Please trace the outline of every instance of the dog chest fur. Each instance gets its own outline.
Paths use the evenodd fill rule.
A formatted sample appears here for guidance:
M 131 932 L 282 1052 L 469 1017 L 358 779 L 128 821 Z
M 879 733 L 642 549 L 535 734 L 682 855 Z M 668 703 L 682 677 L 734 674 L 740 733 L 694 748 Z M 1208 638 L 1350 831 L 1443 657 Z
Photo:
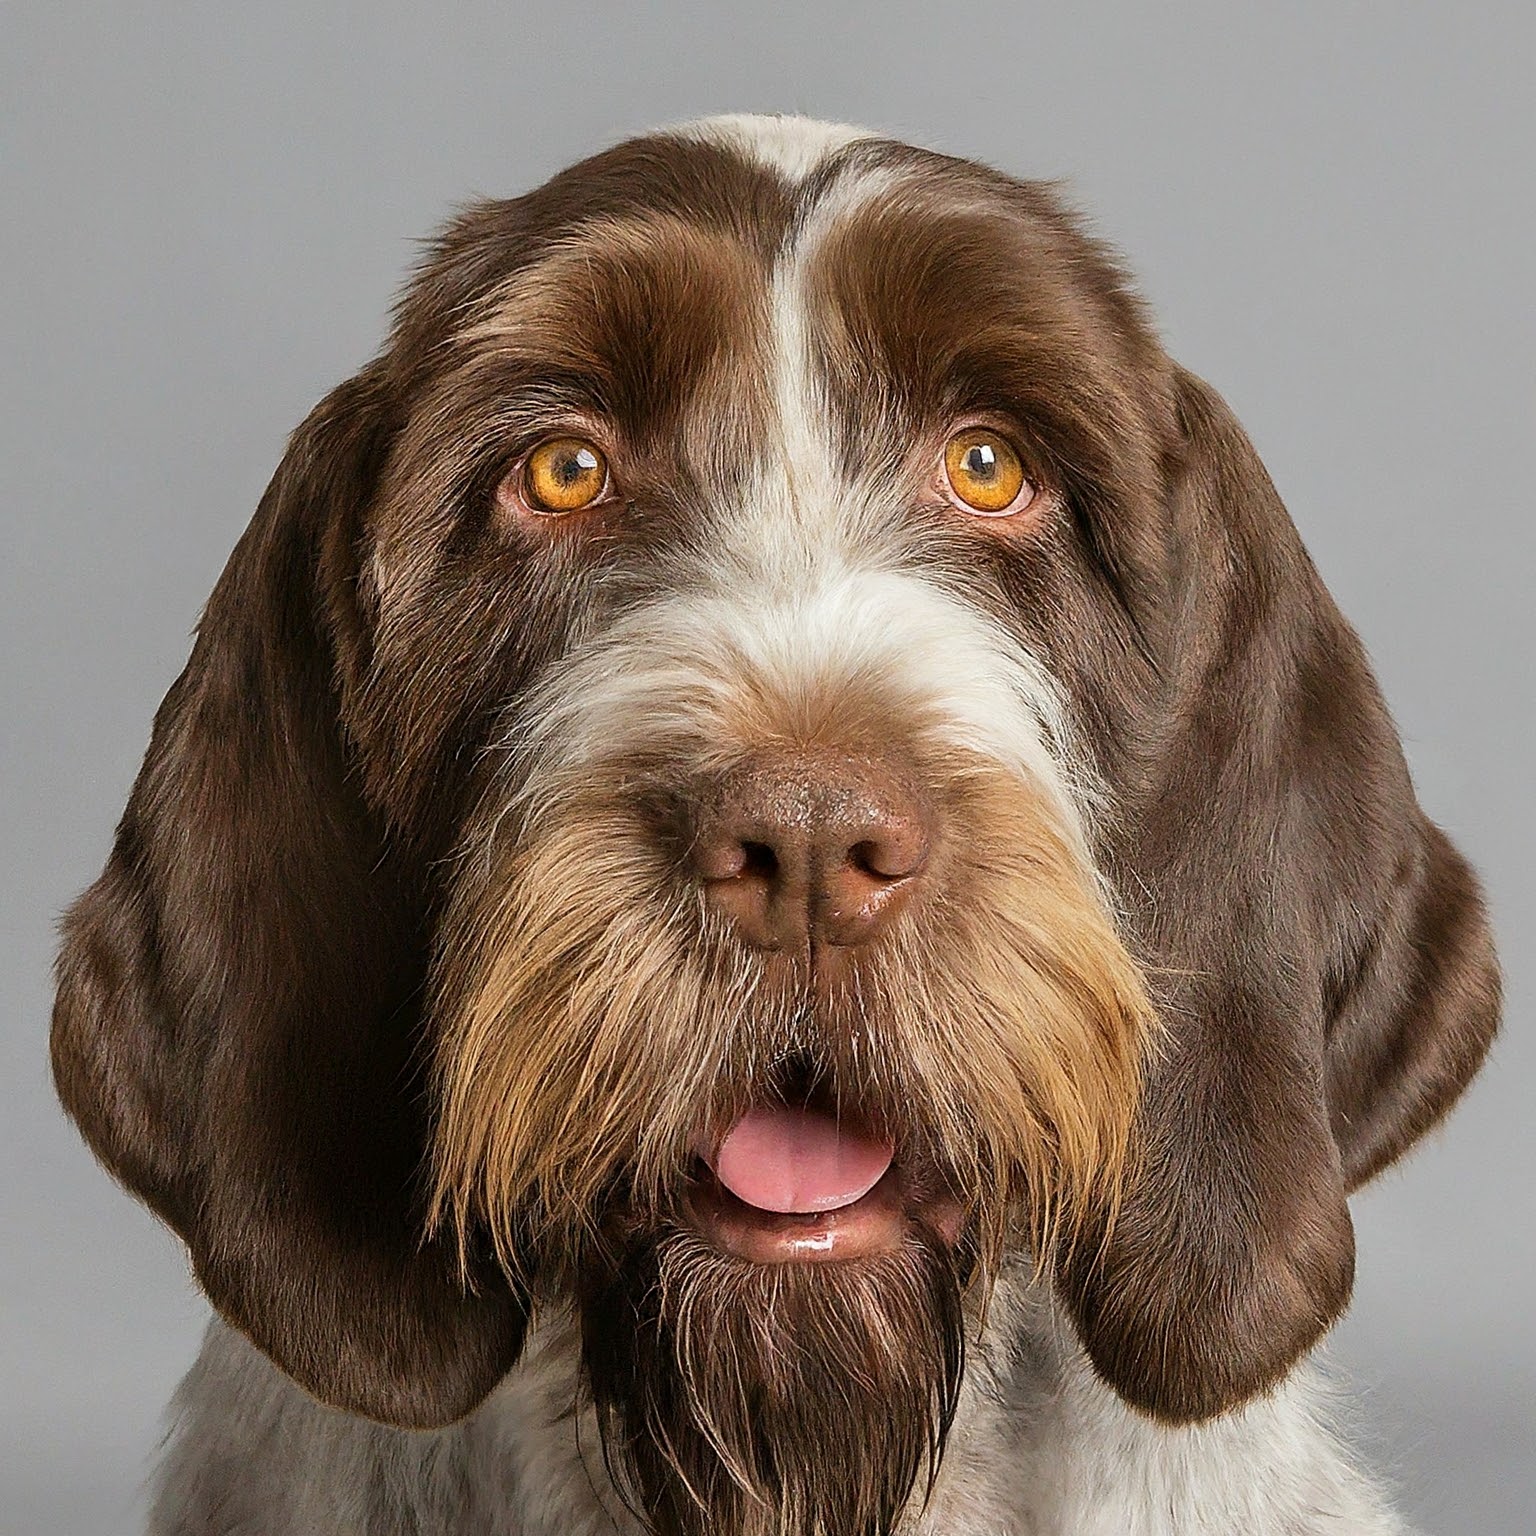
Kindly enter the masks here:
M 1342 1408 L 1316 1362 L 1301 1367 L 1275 1393 L 1205 1426 L 1166 1429 L 1129 1410 L 1095 1378 L 1062 1313 L 1019 1272 L 1011 1272 L 994 1293 L 990 1324 L 973 1357 L 943 1468 L 926 1508 L 909 1514 L 902 1536 L 1356 1536 L 1405 1536 L 1376 1482 L 1352 1460 L 1339 1431 Z M 522 1365 L 466 1422 L 437 1432 L 407 1432 L 374 1425 L 315 1403 L 236 1332 L 215 1322 L 199 1359 L 176 1397 L 171 1445 L 157 1482 L 150 1536 L 198 1536 L 211 1530 L 299 1536 L 641 1536 L 607 1477 L 592 1414 L 572 1411 L 578 1395 L 577 1361 L 569 1318 L 536 1329 Z

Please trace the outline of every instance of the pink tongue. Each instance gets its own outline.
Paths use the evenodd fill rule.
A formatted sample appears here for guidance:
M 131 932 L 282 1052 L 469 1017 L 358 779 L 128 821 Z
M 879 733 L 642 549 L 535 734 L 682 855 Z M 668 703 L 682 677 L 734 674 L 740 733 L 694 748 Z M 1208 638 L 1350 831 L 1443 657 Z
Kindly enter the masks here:
M 848 1206 L 866 1194 L 883 1176 L 893 1159 L 892 1145 L 850 1122 L 815 1109 L 776 1106 L 751 1109 L 726 1135 L 712 1166 L 721 1183 L 747 1205 L 775 1213 L 812 1213 Z

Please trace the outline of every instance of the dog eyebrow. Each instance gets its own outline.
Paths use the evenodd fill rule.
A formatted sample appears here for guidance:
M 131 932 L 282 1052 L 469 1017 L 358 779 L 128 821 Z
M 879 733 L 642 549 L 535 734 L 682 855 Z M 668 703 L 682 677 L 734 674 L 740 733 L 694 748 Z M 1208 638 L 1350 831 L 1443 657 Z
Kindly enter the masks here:
M 448 342 L 466 368 L 490 371 L 500 389 L 545 396 L 555 408 L 590 408 L 612 419 L 633 441 L 651 438 L 677 429 L 688 402 L 696 397 L 730 395 L 737 413 L 762 397 L 770 272 L 764 257 L 731 234 L 672 214 L 592 218 L 567 231 L 543 256 L 495 284 Z

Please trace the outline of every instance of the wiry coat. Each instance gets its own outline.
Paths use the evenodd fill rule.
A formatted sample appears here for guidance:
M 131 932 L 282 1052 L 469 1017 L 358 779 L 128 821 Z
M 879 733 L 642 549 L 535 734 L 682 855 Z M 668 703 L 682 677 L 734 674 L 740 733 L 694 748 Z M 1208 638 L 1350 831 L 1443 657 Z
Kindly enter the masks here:
M 1302 1365 L 1274 1394 L 1203 1425 L 1168 1429 L 1131 1411 L 1095 1377 L 1065 1320 L 1017 1274 L 997 1292 L 992 1325 L 972 1359 L 950 1448 L 932 1495 L 904 1531 L 920 1536 L 1403 1536 L 1380 1485 L 1353 1461 L 1342 1438 L 1348 1420 L 1316 1364 Z M 310 1536 L 321 1531 L 376 1536 L 601 1536 L 641 1531 L 607 1479 L 591 1413 L 574 1411 L 577 1360 L 568 1319 L 536 1330 L 519 1369 L 466 1421 L 440 1431 L 410 1432 L 379 1426 L 314 1402 L 237 1333 L 217 1322 L 172 1406 L 174 1433 L 156 1488 L 149 1536 Z
M 1476 1071 L 1497 1023 L 1499 981 L 1474 875 L 1420 808 L 1361 646 L 1325 591 L 1253 449 L 1219 396 L 1168 359 L 1116 264 L 1042 186 L 825 125 L 729 118 L 620 145 L 520 199 L 472 208 L 448 229 L 401 305 L 387 349 L 305 421 L 210 601 L 189 666 L 167 697 L 105 873 L 67 917 L 53 1040 L 59 1094 L 106 1165 L 182 1235 L 220 1321 L 186 1385 L 153 1520 L 157 1533 L 607 1530 L 628 1520 L 617 1487 L 685 1523 L 697 1479 L 767 1531 L 780 1493 L 802 1528 L 839 1533 L 838 1480 L 858 1499 L 857 1532 L 1371 1533 L 1399 1528 L 1336 1443 L 1310 1352 L 1348 1302 L 1355 1254 L 1346 1197 L 1435 1123 Z M 954 1314 L 941 1338 L 862 1299 L 854 1345 L 830 1325 L 811 1336 L 873 1367 L 849 1393 L 848 1445 L 753 1434 L 743 1355 L 661 1402 L 635 1360 L 668 1360 L 677 1321 L 610 1285 L 632 1238 L 685 1226 L 690 1160 L 787 1063 L 806 1064 L 890 1130 L 912 1202 L 948 1180 L 967 1225 L 949 1249 L 915 1216 L 913 1249 Z M 700 892 L 689 862 L 704 807 L 767 750 L 897 770 L 944 834 L 896 936 L 830 956 L 751 953 Z M 979 420 L 1011 439 L 1040 491 L 1012 518 L 968 519 L 931 474 L 947 431 Z M 515 490 L 532 444 L 578 428 L 604 444 L 616 489 L 575 518 L 532 517 Z M 880 1387 L 921 1343 L 935 1361 L 884 1425 Z M 802 1288 L 840 1325 L 853 1296 L 832 1265 Z M 949 1435 L 928 1504 L 919 1470 Z M 859 1457 L 889 1428 L 880 1478 Z

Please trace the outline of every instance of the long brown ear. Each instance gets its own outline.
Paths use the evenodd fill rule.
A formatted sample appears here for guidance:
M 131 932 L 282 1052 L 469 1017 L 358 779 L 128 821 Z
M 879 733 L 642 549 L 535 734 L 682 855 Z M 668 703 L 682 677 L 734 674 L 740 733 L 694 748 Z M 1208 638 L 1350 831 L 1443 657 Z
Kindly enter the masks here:
M 1057 1277 L 1096 1369 L 1131 1403 L 1173 1422 L 1207 1418 L 1275 1384 L 1342 1312 L 1352 1287 L 1354 1248 L 1346 1192 L 1400 1152 L 1447 1108 L 1477 1069 L 1497 1026 L 1498 974 L 1476 884 L 1466 865 L 1417 806 L 1395 733 L 1357 639 L 1326 594 L 1253 448 L 1221 400 L 1197 379 L 1180 375 L 1180 405 L 1188 442 L 1170 506 L 1183 618 L 1165 660 L 1169 690 L 1155 769 L 1128 814 L 1117 874 L 1161 974 L 1169 1037 L 1149 1076 L 1141 1120 L 1142 1166 L 1113 1227 L 1079 1243 Z
M 526 1309 L 498 1275 L 480 1274 L 467 1292 L 453 1251 L 423 1239 L 417 1187 L 426 1127 L 416 1053 L 426 942 L 420 895 L 356 791 L 337 709 L 338 665 L 362 643 L 349 579 L 358 520 L 389 438 L 388 391 L 373 370 L 335 391 L 302 426 L 210 600 L 188 665 L 165 699 L 104 873 L 66 915 L 52 1037 L 55 1080 L 63 1102 L 105 1164 L 185 1238 L 199 1279 L 216 1308 L 321 1400 L 399 1425 L 440 1425 L 469 1411 L 516 1361 Z
M 1479 886 L 1467 863 L 1439 828 L 1420 816 L 1419 829 L 1386 895 L 1375 925 L 1330 981 L 1330 1032 L 1326 1061 L 1328 1098 L 1334 1135 L 1342 1153 L 1346 1183 L 1352 1191 L 1400 1156 L 1451 1107 L 1481 1065 L 1496 1030 L 1500 1011 L 1500 976 Z

